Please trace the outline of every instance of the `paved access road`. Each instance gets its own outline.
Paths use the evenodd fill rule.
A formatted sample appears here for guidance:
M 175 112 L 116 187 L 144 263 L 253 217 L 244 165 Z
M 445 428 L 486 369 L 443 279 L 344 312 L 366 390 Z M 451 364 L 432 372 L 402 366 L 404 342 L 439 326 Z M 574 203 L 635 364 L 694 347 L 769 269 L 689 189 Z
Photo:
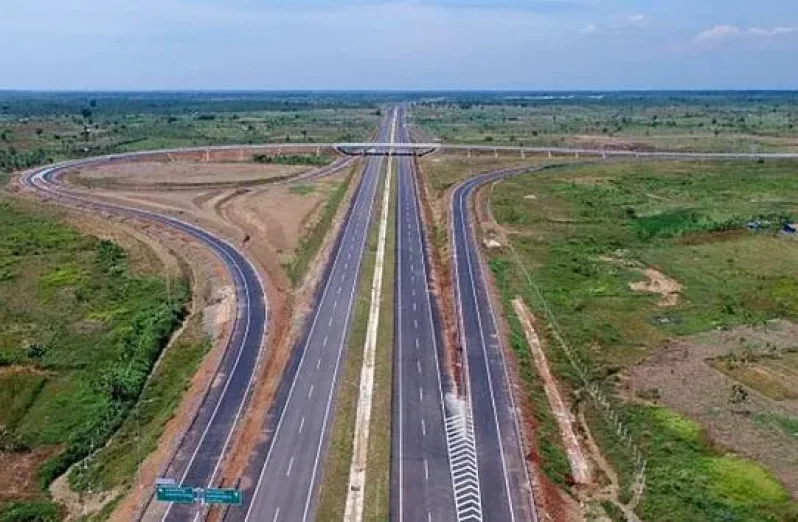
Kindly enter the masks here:
M 242 411 L 260 355 L 265 335 L 268 316 L 263 284 L 256 270 L 243 254 L 230 244 L 201 228 L 172 217 L 144 210 L 92 200 L 87 195 L 70 193 L 58 184 L 58 175 L 67 169 L 89 163 L 97 163 L 99 160 L 88 160 L 44 169 L 23 177 L 23 184 L 63 204 L 80 207 L 92 211 L 141 218 L 174 228 L 202 242 L 220 258 L 232 276 L 236 290 L 237 302 L 235 323 L 216 378 L 220 385 L 211 388 L 205 397 L 197 415 L 182 441 L 166 475 L 174 478 L 185 485 L 205 486 L 210 483 L 228 446 L 231 433 Z M 190 520 L 196 515 L 194 506 L 182 506 L 178 509 L 153 501 L 143 517 L 148 520 L 167 518 L 171 520 Z
M 254 486 L 245 490 L 245 507 L 228 510 L 226 520 L 305 522 L 314 519 L 314 509 L 329 439 L 329 429 L 333 422 L 334 402 L 340 382 L 340 371 L 346 352 L 349 326 L 353 313 L 361 263 L 371 222 L 374 200 L 382 172 L 382 157 L 372 157 L 368 161 L 354 200 L 332 251 L 332 261 L 325 274 L 304 339 L 299 343 L 283 376 L 275 407 L 270 416 L 266 443 L 251 457 L 245 482 L 251 482 Z M 379 140 L 385 140 L 389 132 L 390 118 L 384 118 L 379 131 Z
M 396 249 L 394 382 L 391 481 L 391 518 L 396 521 L 419 522 L 456 520 L 445 424 L 445 392 L 451 388 L 445 372 L 441 372 L 443 358 L 440 321 L 429 290 L 429 266 L 416 191 L 415 166 L 412 157 L 402 156 L 395 159 L 398 163 L 398 200 L 396 210 Z M 409 141 L 404 108 L 399 108 L 397 140 L 404 142 Z
M 451 209 L 455 288 L 465 366 L 465 378 L 473 423 L 478 467 L 482 518 L 473 520 L 517 521 L 538 520 L 523 455 L 520 431 L 497 324 L 480 258 L 479 244 L 472 229 L 471 213 L 468 202 L 473 190 L 481 184 L 502 177 L 499 172 L 466 181 L 454 190 Z

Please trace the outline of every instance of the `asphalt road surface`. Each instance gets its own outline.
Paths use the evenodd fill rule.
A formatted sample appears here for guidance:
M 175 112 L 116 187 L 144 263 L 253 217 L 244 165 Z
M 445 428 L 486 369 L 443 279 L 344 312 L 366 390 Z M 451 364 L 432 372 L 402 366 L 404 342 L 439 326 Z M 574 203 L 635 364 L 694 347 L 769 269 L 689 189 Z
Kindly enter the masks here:
M 471 213 L 468 202 L 474 188 L 493 179 L 488 176 L 469 180 L 455 189 L 452 201 L 452 234 L 454 250 L 456 302 L 459 316 L 466 373 L 465 377 L 473 422 L 480 488 L 482 521 L 524 521 L 537 519 L 522 450 L 520 432 L 496 320 L 487 288 L 487 283 L 480 259 L 479 246 L 472 229 Z
M 350 321 L 352 317 L 361 263 L 372 218 L 373 205 L 382 170 L 382 157 L 372 157 L 368 161 L 355 197 L 332 252 L 332 261 L 325 274 L 304 339 L 294 351 L 293 358 L 282 379 L 275 407 L 270 416 L 268 440 L 251 458 L 245 481 L 255 485 L 245 491 L 246 506 L 229 510 L 225 520 L 269 521 L 273 522 L 284 521 L 295 522 L 313 520 L 317 493 L 329 441 L 329 429 L 333 422 L 334 402 L 340 382 L 340 369 L 345 356 Z M 379 131 L 379 140 L 386 140 L 391 120 L 384 118 Z
M 58 175 L 67 169 L 87 162 L 71 162 L 65 167 L 51 167 L 23 178 L 23 184 L 66 205 L 79 206 L 90 211 L 142 218 L 168 226 L 187 234 L 204 243 L 223 261 L 232 276 L 236 290 L 237 304 L 235 323 L 216 378 L 222 385 L 210 389 L 168 469 L 167 475 L 186 485 L 205 486 L 211 482 L 229 442 L 230 435 L 243 409 L 264 339 L 268 316 L 263 285 L 257 272 L 245 256 L 229 243 L 198 227 L 172 217 L 129 207 L 96 201 L 70 193 L 58 185 Z M 181 505 L 178 509 L 169 509 L 170 505 L 151 501 L 143 519 L 191 520 L 195 515 L 198 507 Z
M 398 163 L 398 200 L 396 210 L 396 249 L 394 382 L 391 481 L 391 519 L 398 521 L 455 521 L 455 509 L 445 426 L 445 393 L 450 387 L 447 377 L 441 371 L 443 358 L 440 322 L 429 291 L 429 266 L 416 193 L 415 168 L 412 157 L 402 156 L 395 159 Z M 409 141 L 403 108 L 399 108 L 397 140 Z

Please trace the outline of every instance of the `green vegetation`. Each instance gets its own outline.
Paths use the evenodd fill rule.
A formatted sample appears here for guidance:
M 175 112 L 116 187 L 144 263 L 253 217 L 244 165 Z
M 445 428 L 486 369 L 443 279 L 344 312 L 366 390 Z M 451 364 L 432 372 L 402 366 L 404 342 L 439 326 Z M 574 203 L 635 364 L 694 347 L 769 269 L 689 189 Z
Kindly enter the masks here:
M 755 421 L 765 426 L 771 427 L 779 430 L 789 437 L 798 440 L 798 419 L 781 415 L 770 413 L 761 413 L 756 415 Z
M 9 503 L 0 509 L 0 522 L 57 522 L 62 519 L 60 510 L 55 504 L 45 501 L 34 501 L 30 502 L 13 502 Z
M 570 464 L 565 452 L 557 421 L 551 409 L 542 381 L 539 376 L 520 322 L 512 307 L 511 301 L 516 297 L 518 291 L 509 285 L 509 276 L 510 264 L 502 259 L 491 259 L 490 265 L 503 306 L 509 330 L 509 341 L 515 357 L 519 376 L 526 385 L 525 391 L 530 400 L 537 424 L 534 433 L 537 448 L 539 452 L 542 471 L 555 483 L 562 487 L 568 486 L 571 476 Z
M 211 344 L 202 328 L 202 317 L 196 314 L 187 324 L 179 339 L 164 355 L 141 394 L 138 403 L 134 406 L 108 444 L 95 454 L 85 466 L 74 468 L 70 476 L 70 481 L 74 488 L 80 490 L 109 490 L 118 486 L 129 484 L 134 478 L 140 463 L 157 448 L 157 444 L 166 424 L 181 401 L 183 394 L 203 357 Z
M 351 183 L 354 173 L 354 168 L 350 168 L 345 180 L 337 184 L 332 191 L 326 203 L 318 221 L 310 231 L 300 239 L 293 258 L 285 267 L 288 276 L 293 285 L 298 285 L 305 275 L 310 264 L 323 244 L 324 240 L 332 225 L 336 214 L 344 198 Z
M 302 165 L 323 166 L 329 164 L 333 159 L 328 156 L 300 155 L 279 155 L 257 154 L 252 157 L 254 163 L 284 165 Z
M 21 170 L 40 165 L 48 161 L 52 162 L 52 157 L 48 157 L 48 153 L 44 150 L 39 148 L 28 151 L 19 151 L 12 146 L 6 149 L 0 149 L 0 170 L 7 172 L 12 172 L 16 170 Z
M 188 295 L 186 283 L 170 284 L 165 278 L 148 275 L 131 275 L 126 252 L 113 243 L 82 235 L 58 221 L 58 215 L 4 197 L 0 202 L 0 268 L 4 275 L 0 284 L 0 386 L 5 407 L 0 419 L 3 427 L 3 444 L 6 449 L 20 451 L 30 448 L 50 448 L 52 456 L 38 468 L 41 486 L 46 486 L 71 465 L 101 447 L 124 421 L 140 394 L 153 365 L 171 333 L 182 319 Z
M 377 218 L 381 211 L 383 180 L 378 186 L 377 199 L 372 211 L 372 220 L 362 261 L 353 314 L 349 327 L 350 332 L 343 362 L 340 386 L 335 401 L 335 411 L 330 440 L 330 444 L 324 466 L 324 477 L 317 509 L 316 519 L 320 521 L 343 520 L 353 452 L 353 444 L 359 387 L 370 304 L 371 286 L 375 266 L 378 237 Z
M 289 188 L 289 192 L 296 194 L 303 195 L 307 195 L 313 193 L 315 189 L 314 185 L 310 184 L 296 184 L 298 185 L 293 185 Z
M 64 159 L 122 152 L 192 146 L 289 142 L 329 142 L 366 140 L 375 127 L 379 113 L 376 99 L 359 94 L 281 93 L 113 93 L 48 93 L 0 92 L 0 171 L 12 171 Z
M 565 93 L 560 96 L 543 97 L 522 93 L 450 93 L 414 106 L 411 117 L 424 131 L 447 142 L 482 144 L 541 146 L 568 146 L 583 145 L 639 150 L 666 149 L 737 151 L 798 150 L 798 112 L 795 108 L 795 93 L 756 93 L 618 92 L 614 93 Z
M 789 234 L 780 233 L 781 222 L 796 214 L 794 165 L 787 162 L 671 163 L 606 163 L 556 168 L 506 181 L 495 188 L 492 199 L 494 217 L 513 232 L 509 240 L 532 280 L 526 277 L 512 251 L 492 251 L 489 259 L 504 301 L 519 293 L 541 319 L 556 319 L 559 332 L 583 362 L 591 379 L 611 393 L 619 371 L 639 361 L 666 339 L 745 324 L 760 324 L 776 318 L 798 319 L 798 277 L 792 267 L 798 254 L 798 245 Z M 710 443 L 697 425 L 662 408 L 618 403 L 619 415 L 648 460 L 646 493 L 638 511 L 644 520 L 714 521 L 737 520 L 794 520 L 798 515 L 795 503 L 769 473 L 755 463 L 725 455 Z M 627 487 L 635 470 L 627 448 L 587 401 L 586 416 L 596 439 Z M 632 291 L 628 283 L 641 281 L 640 266 L 654 266 L 684 286 L 677 305 L 665 308 L 659 305 L 660 295 Z M 548 328 L 542 330 L 550 360 L 557 375 L 569 388 L 580 389 L 582 384 Z M 533 399 L 541 393 L 522 353 L 526 348 L 511 312 L 507 312 L 511 336 L 527 391 Z M 543 469 L 555 482 L 565 471 L 557 442 L 538 440 L 547 461 Z M 552 428 L 544 403 L 535 409 L 543 432 Z M 770 221 L 772 225 L 749 231 L 744 225 L 752 220 Z
M 635 406 L 627 411 L 630 423 L 639 435 L 650 464 L 647 477 L 652 491 L 646 495 L 639 511 L 644 520 L 681 520 L 685 521 L 738 520 L 752 521 L 793 520 L 798 516 L 798 510 L 783 487 L 765 470 L 755 463 L 730 455 L 723 455 L 708 442 L 698 426 L 685 419 L 660 408 Z
M 364 497 L 364 520 L 371 522 L 382 522 L 390 519 L 390 472 L 393 382 L 394 330 L 394 302 L 396 245 L 396 189 L 398 181 L 395 168 L 391 183 L 392 189 L 388 214 L 384 268 L 379 327 L 377 337 L 369 444 L 367 460 L 368 464 Z

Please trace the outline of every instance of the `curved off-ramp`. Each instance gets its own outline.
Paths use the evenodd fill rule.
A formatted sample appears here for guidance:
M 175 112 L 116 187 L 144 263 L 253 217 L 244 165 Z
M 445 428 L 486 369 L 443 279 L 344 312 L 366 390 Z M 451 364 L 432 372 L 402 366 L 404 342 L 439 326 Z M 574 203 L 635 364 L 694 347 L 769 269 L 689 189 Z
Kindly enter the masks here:
M 235 287 L 237 304 L 234 325 L 225 347 L 223 357 L 214 379 L 216 385 L 209 388 L 190 427 L 183 437 L 164 474 L 183 484 L 200 487 L 212 484 L 229 447 L 232 435 L 250 395 L 253 379 L 261 357 L 268 326 L 268 306 L 263 283 L 257 270 L 246 256 L 233 245 L 208 230 L 171 216 L 128 206 L 100 201 L 85 194 L 71 191 L 61 183 L 60 176 L 69 169 L 160 156 L 166 153 L 229 150 L 233 147 L 205 147 L 198 149 L 179 149 L 115 155 L 68 162 L 30 171 L 22 175 L 21 183 L 38 194 L 66 206 L 78 207 L 83 210 L 137 218 L 169 227 L 198 240 L 216 255 L 228 271 Z M 140 518 L 147 520 L 189 520 L 197 518 L 200 513 L 196 506 L 171 505 L 155 502 L 151 496 Z M 349 164 L 348 160 L 337 160 L 330 165 L 307 171 L 288 181 L 311 181 L 336 172 Z M 265 148 L 254 145 L 255 150 Z

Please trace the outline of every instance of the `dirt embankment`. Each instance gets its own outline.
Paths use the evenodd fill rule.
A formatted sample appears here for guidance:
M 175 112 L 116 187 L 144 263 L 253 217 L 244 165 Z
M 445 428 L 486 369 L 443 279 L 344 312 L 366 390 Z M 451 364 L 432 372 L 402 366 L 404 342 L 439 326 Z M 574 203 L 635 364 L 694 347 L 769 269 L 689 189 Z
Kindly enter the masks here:
M 462 348 L 459 335 L 458 316 L 453 285 L 454 277 L 451 255 L 448 212 L 441 210 L 441 202 L 434 199 L 425 174 L 419 161 L 415 160 L 417 174 L 417 197 L 421 204 L 421 217 L 424 227 L 426 245 L 430 260 L 430 278 L 432 282 L 432 290 L 438 304 L 443 330 L 442 336 L 444 345 L 445 363 L 453 380 L 455 388 L 454 393 L 461 389 L 463 381 Z
M 537 372 L 541 379 L 552 411 L 557 421 L 571 468 L 572 475 L 576 484 L 587 485 L 592 482 L 591 466 L 586 458 L 573 426 L 574 422 L 570 407 L 566 406 L 565 401 L 550 370 L 547 358 L 534 325 L 535 319 L 521 298 L 517 297 L 512 302 L 513 308 L 516 314 L 521 321 L 530 351 L 535 362 Z

